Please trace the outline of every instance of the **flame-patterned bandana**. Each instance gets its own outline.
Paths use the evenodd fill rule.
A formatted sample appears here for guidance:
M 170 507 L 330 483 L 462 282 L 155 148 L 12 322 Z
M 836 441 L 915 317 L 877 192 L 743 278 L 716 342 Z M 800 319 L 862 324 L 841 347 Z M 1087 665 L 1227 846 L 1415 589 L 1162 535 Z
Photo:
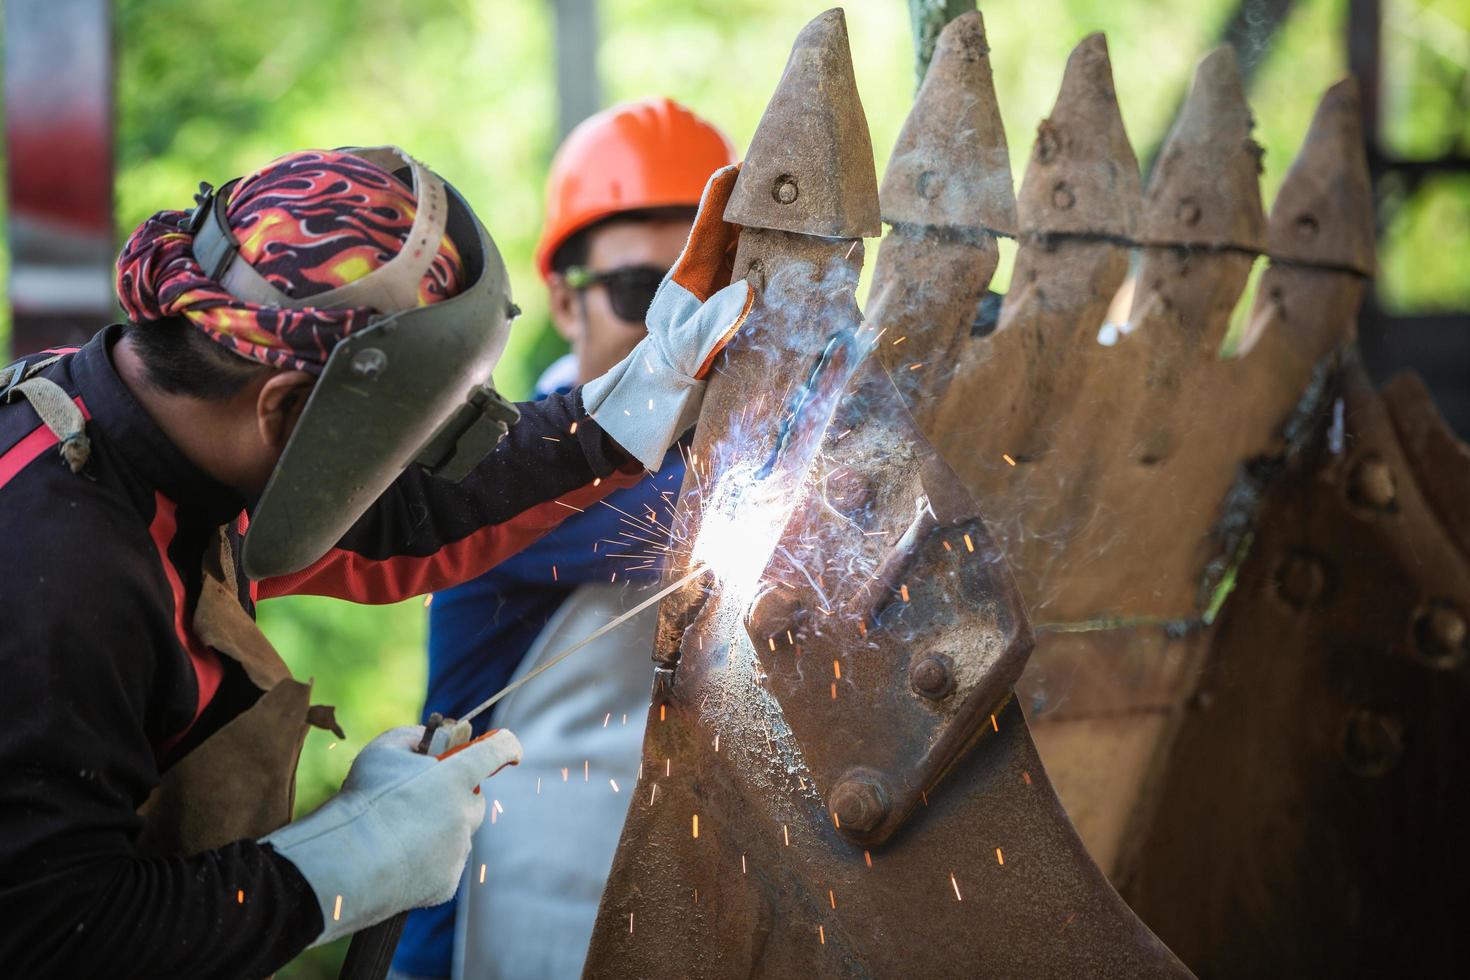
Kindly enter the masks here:
M 239 255 L 273 286 L 291 297 L 310 297 L 358 280 L 392 260 L 409 237 L 416 211 L 414 192 L 400 180 L 363 159 L 342 151 L 307 150 L 285 155 L 236 183 L 226 202 L 226 219 L 239 244 Z M 285 308 L 257 305 L 236 298 L 207 276 L 194 257 L 187 212 L 162 210 L 145 221 L 129 238 L 117 262 L 117 293 L 130 319 L 139 324 L 179 315 L 240 355 L 268 365 L 320 374 L 336 344 L 378 315 L 368 308 Z M 461 287 L 462 262 L 447 233 L 418 288 L 419 306 L 453 296 Z

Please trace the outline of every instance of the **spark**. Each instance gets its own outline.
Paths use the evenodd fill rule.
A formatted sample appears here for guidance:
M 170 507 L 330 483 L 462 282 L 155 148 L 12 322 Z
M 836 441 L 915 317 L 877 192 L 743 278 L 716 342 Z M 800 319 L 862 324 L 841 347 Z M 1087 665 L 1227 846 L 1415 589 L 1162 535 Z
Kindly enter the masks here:
M 559 437 L 543 436 L 541 438 L 546 441 L 560 442 L 561 441 Z
M 537 783 L 536 792 L 539 796 L 541 792 L 541 784 L 542 780 L 540 776 L 537 779 Z
M 948 541 L 942 541 L 943 546 L 945 550 L 951 552 L 953 550 Z
M 341 912 L 343 897 L 341 894 L 337 894 L 335 898 L 333 917 L 334 921 L 340 921 Z
M 554 563 L 552 567 L 553 582 L 559 581 L 558 571 L 557 567 Z
M 561 771 L 563 778 L 564 783 L 568 782 L 569 776 L 569 770 L 567 767 L 563 767 Z
M 1002 456 L 1005 461 L 1011 466 L 1013 467 L 1017 465 L 1016 461 L 1007 453 L 1003 453 Z
M 1032 781 L 1030 776 L 1029 771 L 1023 771 L 1022 776 L 1025 783 L 1028 786 L 1032 785 Z
M 425 596 L 423 603 L 423 608 L 429 608 L 431 605 L 433 597 L 434 595 L 430 594 Z
M 834 827 L 840 830 L 840 819 L 837 812 L 835 810 L 831 812 L 834 823 Z
M 860 240 L 855 239 L 850 246 L 844 257 L 844 260 L 850 259 L 853 253 L 860 243 Z
M 768 637 L 768 641 L 769 649 L 774 653 L 776 648 L 774 636 Z
M 717 731 L 714 738 L 714 750 L 717 754 L 719 751 L 720 736 Z
M 602 480 L 599 476 L 593 480 L 592 486 L 595 487 L 599 486 Z
M 834 677 L 839 680 L 841 679 L 840 660 L 834 659 L 833 663 Z
M 834 680 L 831 684 L 831 699 L 835 701 L 837 697 L 837 686 Z
M 833 889 L 829 889 L 829 899 L 832 909 L 835 910 L 836 908 L 835 897 L 835 893 Z
M 900 337 L 891 343 L 891 346 L 897 346 L 901 344 L 907 340 L 907 335 L 903 335 L 905 336 Z
M 914 363 L 909 366 L 908 370 L 912 371 L 917 370 L 922 368 L 922 363 Z
M 659 714 L 659 718 L 660 722 L 665 721 L 666 717 L 666 704 L 660 704 Z
M 746 854 L 742 853 L 741 857 L 742 873 L 743 875 L 747 873 Z
M 910 601 L 908 588 L 906 584 L 902 584 L 900 587 L 901 598 L 904 603 Z
M 692 835 L 695 840 L 699 837 L 699 817 L 697 813 L 692 816 Z
M 651 411 L 653 410 L 653 399 L 650 398 L 648 401 L 648 410 Z
M 996 854 L 998 865 L 1003 866 L 1004 864 L 1004 859 L 1001 847 L 996 847 Z
M 657 792 L 658 784 L 654 783 L 651 790 L 649 804 L 650 806 L 653 805 Z
M 868 868 L 871 869 L 873 864 L 871 856 L 870 851 L 866 850 L 864 852 L 865 857 L 865 861 Z
M 630 911 L 629 916 L 629 932 L 631 935 L 634 931 L 634 913 Z
M 584 782 L 590 781 L 590 760 L 584 760 Z
M 498 799 L 493 801 L 493 805 L 496 812 L 503 814 L 504 809 L 499 800 Z
M 671 756 L 666 759 L 666 777 L 671 776 Z
M 824 927 L 819 924 L 819 938 L 822 945 L 825 945 L 825 940 Z
M 926 807 L 928 806 L 927 794 L 927 790 L 921 790 L 921 797 L 923 802 Z
M 330 743 L 327 747 L 328 750 L 334 749 L 338 743 L 334 742 Z
M 574 435 L 576 432 L 578 427 L 578 423 L 574 420 L 570 425 L 569 430 L 569 434 Z
M 789 830 L 788 825 L 783 823 L 783 837 L 785 842 L 785 846 L 790 846 L 789 835 Z
M 618 785 L 614 779 L 610 778 L 609 781 L 612 789 L 615 793 L 620 791 Z
M 245 898 L 243 889 L 239 889 L 241 890 L 237 890 L 237 904 L 244 904 Z
M 998 733 L 998 723 L 996 717 L 993 712 L 990 716 L 991 723 L 994 731 Z
M 968 551 L 972 553 L 976 550 L 970 535 L 967 532 L 963 537 Z
M 956 897 L 957 901 L 962 901 L 962 899 L 954 872 L 951 872 L 951 881 Z
M 579 513 L 584 513 L 585 510 L 560 500 L 555 500 L 552 502 Z M 594 542 L 594 552 L 596 549 L 596 545 Z
M 627 724 L 627 714 L 623 712 L 621 722 L 622 726 Z
M 608 712 L 605 717 L 602 727 L 604 728 L 608 727 L 611 715 L 611 712 Z
M 789 628 L 786 632 L 788 644 L 794 646 L 794 639 L 792 633 Z
M 486 879 L 487 865 L 482 862 L 479 872 L 478 882 L 483 885 Z

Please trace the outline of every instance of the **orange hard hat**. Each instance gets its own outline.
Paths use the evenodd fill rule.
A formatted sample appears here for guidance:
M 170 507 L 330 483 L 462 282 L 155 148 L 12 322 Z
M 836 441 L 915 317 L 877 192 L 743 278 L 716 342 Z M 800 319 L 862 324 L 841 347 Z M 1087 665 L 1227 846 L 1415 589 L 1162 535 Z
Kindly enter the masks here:
M 550 276 L 552 255 L 568 238 L 597 221 L 624 211 L 677 206 L 697 206 L 711 173 L 737 160 L 732 144 L 720 130 L 669 98 L 652 98 L 618 104 L 584 120 L 567 136 L 553 159 L 548 183 L 546 220 L 534 259 L 543 278 Z

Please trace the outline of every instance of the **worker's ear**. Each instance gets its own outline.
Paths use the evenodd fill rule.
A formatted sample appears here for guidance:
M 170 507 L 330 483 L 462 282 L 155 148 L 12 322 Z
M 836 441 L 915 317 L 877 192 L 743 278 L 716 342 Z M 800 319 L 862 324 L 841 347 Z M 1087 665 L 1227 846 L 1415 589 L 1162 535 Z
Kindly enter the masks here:
M 549 275 L 547 282 L 550 305 L 550 313 L 553 324 L 559 335 L 570 344 L 579 341 L 582 330 L 582 305 L 577 291 L 568 285 L 565 278 L 562 274 L 554 272 Z
M 261 438 L 265 445 L 278 452 L 283 450 L 304 408 L 315 380 L 314 376 L 302 371 L 277 371 L 262 385 L 257 397 L 257 419 Z

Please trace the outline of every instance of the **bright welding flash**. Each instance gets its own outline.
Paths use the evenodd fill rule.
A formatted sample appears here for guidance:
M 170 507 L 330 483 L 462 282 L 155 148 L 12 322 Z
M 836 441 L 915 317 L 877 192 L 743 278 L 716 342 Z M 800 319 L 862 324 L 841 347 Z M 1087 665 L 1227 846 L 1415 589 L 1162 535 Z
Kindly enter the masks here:
M 705 564 L 719 580 L 723 590 L 743 608 L 748 608 L 757 596 L 762 576 L 772 557 L 791 513 L 796 495 L 792 492 L 785 492 L 778 479 L 757 480 L 755 467 L 737 464 L 725 473 L 714 488 L 702 515 L 701 526 L 693 548 L 693 561 Z

